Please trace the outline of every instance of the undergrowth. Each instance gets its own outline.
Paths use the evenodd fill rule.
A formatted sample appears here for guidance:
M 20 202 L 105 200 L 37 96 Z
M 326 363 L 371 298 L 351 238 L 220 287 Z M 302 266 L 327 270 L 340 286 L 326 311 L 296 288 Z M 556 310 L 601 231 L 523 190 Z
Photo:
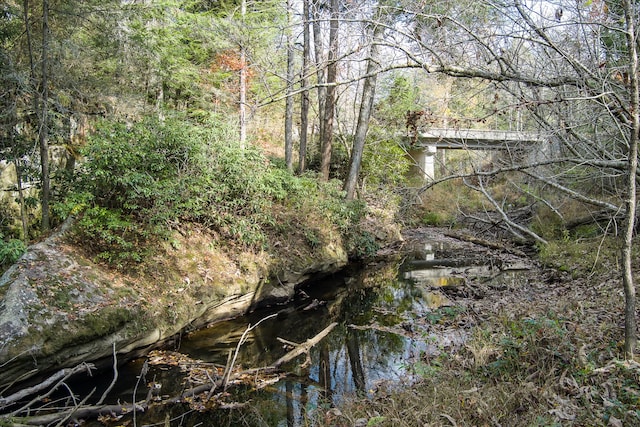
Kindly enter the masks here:
M 401 388 L 379 388 L 372 397 L 352 396 L 331 413 L 322 410 L 312 424 L 322 426 L 374 425 L 379 426 L 566 426 L 635 426 L 640 425 L 640 363 L 623 360 L 622 314 L 620 309 L 621 293 L 618 281 L 618 247 L 614 237 L 587 238 L 566 236 L 540 248 L 540 259 L 548 274 L 530 278 L 537 283 L 531 288 L 512 290 L 503 295 L 494 291 L 490 297 L 494 302 L 473 310 L 482 319 L 474 328 L 472 335 L 460 351 L 441 353 L 438 357 L 421 359 L 415 372 L 423 373 L 417 382 Z M 503 298 L 509 298 L 503 306 L 496 302 Z M 494 305 L 502 308 L 493 310 Z
M 0 275 L 10 266 L 17 261 L 20 256 L 25 252 L 26 246 L 23 241 L 16 239 L 4 239 L 2 233 L 0 233 Z
M 462 426 L 482 426 L 486 425 L 515 426 L 608 425 L 640 425 L 640 365 L 633 362 L 612 362 L 596 370 L 588 355 L 581 355 L 578 338 L 568 331 L 566 319 L 551 315 L 542 317 L 515 320 L 503 317 L 488 327 L 478 330 L 462 351 L 453 354 L 443 353 L 436 359 L 428 360 L 428 367 L 417 371 L 426 373 L 415 385 L 400 389 L 379 389 L 371 400 L 353 395 L 328 417 L 322 410 L 313 425 L 433 426 L 451 425 Z
M 194 223 L 204 227 L 226 245 L 237 250 L 258 252 L 270 248 L 276 242 L 288 239 L 290 231 L 302 229 L 310 246 L 322 244 L 340 237 L 352 248 L 355 255 L 362 256 L 375 250 L 375 240 L 357 225 L 367 213 L 366 205 L 359 201 L 346 202 L 338 182 L 322 182 L 313 174 L 295 176 L 277 162 L 273 162 L 254 146 L 241 147 L 227 138 L 228 134 L 219 123 L 194 124 L 182 117 L 174 117 L 159 121 L 151 117 L 130 126 L 108 121 L 101 123 L 82 152 L 84 159 L 74 180 L 64 187 L 70 189 L 63 202 L 56 205 L 56 212 L 62 217 L 77 214 L 80 218 L 75 229 L 76 241 L 89 250 L 95 258 L 118 268 L 132 267 L 146 259 L 158 245 L 157 241 L 168 239 L 172 231 L 184 224 Z

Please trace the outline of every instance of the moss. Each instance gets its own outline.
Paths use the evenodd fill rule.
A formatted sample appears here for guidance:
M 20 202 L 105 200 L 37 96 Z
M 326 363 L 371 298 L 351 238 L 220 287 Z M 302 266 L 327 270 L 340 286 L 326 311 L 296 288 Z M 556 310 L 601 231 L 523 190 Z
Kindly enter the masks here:
M 142 316 L 128 309 L 120 307 L 107 307 L 87 315 L 71 324 L 69 328 L 48 328 L 42 331 L 38 331 L 33 328 L 30 329 L 30 336 L 29 341 L 34 342 L 43 341 L 42 352 L 45 355 L 51 355 L 67 347 L 80 345 L 90 342 L 118 331 L 127 327 L 127 325 L 135 326 L 135 331 L 143 330 L 142 326 L 145 323 Z
M 122 328 L 127 323 L 134 319 L 135 317 L 134 313 L 128 309 L 117 307 L 103 309 L 98 312 L 87 315 L 83 320 L 83 325 L 86 329 L 87 333 L 84 335 L 89 338 L 100 337 L 110 334 Z M 78 335 L 77 339 L 81 340 L 84 336 Z
M 0 299 L 3 299 L 6 294 L 7 293 L 9 288 L 9 284 L 13 283 L 18 277 L 20 273 L 20 269 L 14 269 L 4 284 L 0 285 Z

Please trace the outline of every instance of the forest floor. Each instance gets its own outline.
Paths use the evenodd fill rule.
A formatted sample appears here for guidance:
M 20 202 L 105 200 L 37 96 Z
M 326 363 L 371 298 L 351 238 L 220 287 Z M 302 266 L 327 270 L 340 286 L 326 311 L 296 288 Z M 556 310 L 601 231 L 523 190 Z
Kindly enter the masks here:
M 379 388 L 373 398 L 352 397 L 339 407 L 319 416 L 319 425 L 334 426 L 514 426 L 594 425 L 625 426 L 640 425 L 640 364 L 622 359 L 623 333 L 623 296 L 614 242 L 598 238 L 553 244 L 535 257 L 527 257 L 531 266 L 517 283 L 487 288 L 480 283 L 467 282 L 464 289 L 447 295 L 460 310 L 457 318 L 449 321 L 472 326 L 472 338 L 456 351 L 442 351 L 438 357 L 424 356 L 421 362 L 422 379 L 410 387 L 399 390 Z M 407 239 L 433 238 L 433 228 L 409 231 Z M 484 249 L 499 258 L 504 255 L 504 249 Z

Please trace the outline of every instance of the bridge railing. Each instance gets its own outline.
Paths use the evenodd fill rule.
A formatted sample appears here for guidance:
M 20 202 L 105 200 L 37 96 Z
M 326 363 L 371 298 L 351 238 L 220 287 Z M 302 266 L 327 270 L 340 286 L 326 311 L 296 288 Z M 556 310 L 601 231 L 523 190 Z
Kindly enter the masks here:
M 426 128 L 419 130 L 415 133 L 408 134 L 405 139 L 412 145 L 425 146 L 435 146 L 438 148 L 461 149 L 507 149 L 518 144 L 537 144 L 548 140 L 548 135 L 542 132 L 516 131 L 491 130 L 481 129 L 466 129 Z

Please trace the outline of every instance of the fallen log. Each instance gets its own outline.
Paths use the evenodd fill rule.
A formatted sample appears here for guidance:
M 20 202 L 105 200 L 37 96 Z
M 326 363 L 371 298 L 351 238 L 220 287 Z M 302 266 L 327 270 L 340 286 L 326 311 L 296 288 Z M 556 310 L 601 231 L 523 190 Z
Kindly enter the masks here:
M 457 239 L 489 248 L 499 250 L 519 256 L 526 257 L 526 255 L 524 252 L 514 248 L 511 248 L 505 245 L 498 242 L 490 241 L 470 235 L 452 231 L 443 231 L 443 235 Z
M 123 404 L 119 405 L 111 405 L 89 406 L 74 408 L 58 412 L 47 414 L 13 418 L 21 424 L 11 424 L 14 426 L 18 425 L 39 426 L 47 425 L 67 419 L 79 420 L 80 419 L 97 418 L 101 416 L 120 416 L 132 412 L 134 408 L 134 404 Z M 145 411 L 148 407 L 148 403 L 142 402 L 135 405 L 136 410 L 141 411 Z

